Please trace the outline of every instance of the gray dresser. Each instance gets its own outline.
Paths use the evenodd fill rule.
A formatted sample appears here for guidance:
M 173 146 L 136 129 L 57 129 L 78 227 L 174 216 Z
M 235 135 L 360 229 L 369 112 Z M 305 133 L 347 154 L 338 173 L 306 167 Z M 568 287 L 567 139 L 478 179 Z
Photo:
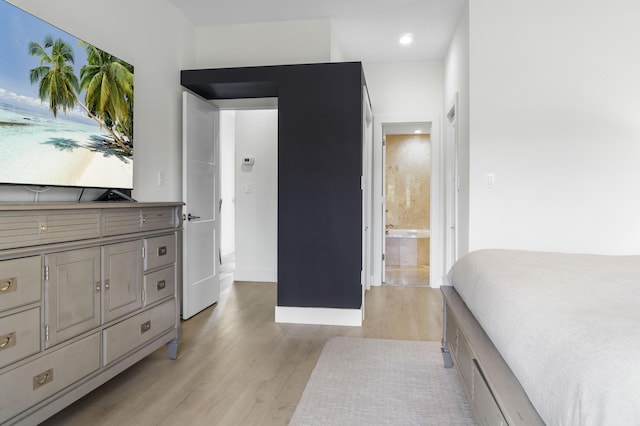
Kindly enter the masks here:
M 176 359 L 179 330 L 179 292 L 181 276 L 182 203 L 63 203 L 59 204 L 0 204 L 0 424 L 37 424 L 81 397 L 162 346 L 167 345 L 170 358 Z

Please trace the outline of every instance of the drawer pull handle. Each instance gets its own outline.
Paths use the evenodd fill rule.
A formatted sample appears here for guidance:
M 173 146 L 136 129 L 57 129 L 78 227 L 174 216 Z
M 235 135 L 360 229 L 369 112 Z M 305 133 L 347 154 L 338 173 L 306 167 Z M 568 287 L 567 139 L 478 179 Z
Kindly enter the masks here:
M 156 286 L 157 288 L 157 290 L 161 290 L 165 288 L 166 286 L 166 280 L 160 280 L 162 281 L 158 281 Z
M 146 332 L 150 330 L 151 328 L 151 321 L 148 321 L 140 325 L 141 334 Z
M 9 278 L 0 280 L 0 293 L 7 293 L 11 292 L 16 291 L 17 287 L 17 277 L 11 277 L 13 278 Z
M 157 254 L 158 252 L 158 256 L 163 256 L 167 254 L 167 246 L 160 246 L 162 247 L 158 247 Z
M 111 280 L 107 279 L 103 282 L 105 282 L 105 289 L 109 289 L 110 287 L 110 281 Z
M 98 280 L 96 283 L 96 292 L 100 292 L 101 286 L 101 284 Z
M 16 336 L 16 332 L 12 332 L 5 335 L 1 336 L 0 337 L 0 350 L 3 350 L 11 347 L 16 345 L 17 340 Z
M 50 369 L 44 372 L 33 377 L 33 389 L 35 390 L 44 385 L 51 382 L 53 379 L 53 368 Z

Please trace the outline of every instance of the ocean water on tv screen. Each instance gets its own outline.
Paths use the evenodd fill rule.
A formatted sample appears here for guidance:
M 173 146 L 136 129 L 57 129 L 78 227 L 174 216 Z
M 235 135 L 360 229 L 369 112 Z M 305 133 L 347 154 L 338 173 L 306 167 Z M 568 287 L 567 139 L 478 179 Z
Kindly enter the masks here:
M 66 117 L 64 113 L 59 113 L 57 119 L 49 114 L 41 114 L 36 110 L 30 110 L 6 103 L 0 103 L 0 182 L 5 183 L 90 187 L 130 188 L 132 181 L 132 159 L 118 154 L 104 143 L 108 138 L 106 132 L 98 125 L 79 118 Z

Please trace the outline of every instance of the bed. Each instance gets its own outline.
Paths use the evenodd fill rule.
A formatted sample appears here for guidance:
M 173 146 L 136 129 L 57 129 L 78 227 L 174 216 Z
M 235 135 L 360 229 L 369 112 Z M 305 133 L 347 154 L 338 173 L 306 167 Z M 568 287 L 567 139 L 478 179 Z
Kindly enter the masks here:
M 481 424 L 614 425 L 640 424 L 640 256 L 613 256 L 551 253 L 504 250 L 480 250 L 466 255 L 455 264 L 447 276 L 449 286 L 441 287 L 444 298 L 444 326 L 443 349 L 446 367 L 455 364 L 463 377 L 467 392 Z

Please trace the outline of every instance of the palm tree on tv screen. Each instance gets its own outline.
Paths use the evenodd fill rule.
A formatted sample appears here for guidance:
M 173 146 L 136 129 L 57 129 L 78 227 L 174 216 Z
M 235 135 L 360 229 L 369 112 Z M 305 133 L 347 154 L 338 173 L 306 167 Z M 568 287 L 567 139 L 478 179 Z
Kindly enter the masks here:
M 109 133 L 115 144 L 127 155 L 132 155 L 132 129 L 133 75 L 130 65 L 126 66 L 116 58 L 105 54 L 101 57 L 100 50 L 92 46 L 92 52 L 87 48 L 89 64 L 81 68 L 81 84 L 73 72 L 74 55 L 72 47 L 61 39 L 54 40 L 50 35 L 45 37 L 42 45 L 32 41 L 28 47 L 29 54 L 39 58 L 41 65 L 30 70 L 30 80 L 32 84 L 39 82 L 38 95 L 42 101 L 49 100 L 49 106 L 55 118 L 59 110 L 66 111 L 72 109 L 76 103 L 94 120 Z M 116 73 L 94 72 L 98 57 L 105 58 L 108 56 L 119 63 Z M 76 94 L 83 89 L 88 89 L 85 101 L 89 106 L 82 103 Z M 92 77 L 98 75 L 105 81 L 102 85 L 92 84 Z M 120 97 L 122 98 L 108 101 L 109 97 L 113 98 Z M 114 93 L 113 87 L 118 88 Z
M 126 138 L 132 141 L 133 129 L 132 125 L 133 103 L 133 67 L 113 56 L 85 42 L 79 41 L 87 53 L 87 60 L 88 64 L 83 66 L 80 71 L 80 87 L 86 91 L 86 102 L 89 109 L 96 115 L 100 117 L 111 127 Z
M 79 90 L 79 84 L 77 79 L 70 64 L 74 64 L 74 54 L 72 48 L 66 43 L 60 39 L 54 41 L 51 36 L 46 36 L 44 42 L 44 47 L 34 42 L 29 43 L 29 54 L 40 58 L 41 62 L 40 66 L 30 70 L 30 77 L 31 85 L 39 81 L 39 96 L 42 101 L 49 99 L 49 106 L 55 117 L 61 108 L 64 112 L 74 107 L 76 99 L 75 93 Z M 47 48 L 51 48 L 51 54 L 48 53 Z

